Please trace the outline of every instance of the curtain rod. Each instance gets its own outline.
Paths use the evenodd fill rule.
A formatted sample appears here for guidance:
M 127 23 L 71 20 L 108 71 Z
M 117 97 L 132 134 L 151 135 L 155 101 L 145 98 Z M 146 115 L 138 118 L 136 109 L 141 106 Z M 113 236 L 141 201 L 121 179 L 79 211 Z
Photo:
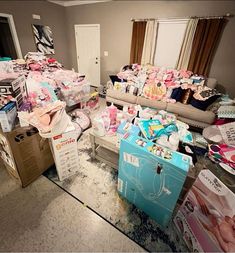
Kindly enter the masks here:
M 158 20 L 165 19 L 187 19 L 185 18 L 191 19 L 189 18 L 193 19 L 197 19 L 195 18 L 201 19 L 205 19 L 222 18 L 229 18 L 234 17 L 234 15 L 229 13 L 226 13 L 228 14 L 217 16 L 196 16 L 180 17 L 176 17 L 160 18 L 152 18 L 138 19 L 132 18 L 131 21 L 139 22 L 142 21 Z

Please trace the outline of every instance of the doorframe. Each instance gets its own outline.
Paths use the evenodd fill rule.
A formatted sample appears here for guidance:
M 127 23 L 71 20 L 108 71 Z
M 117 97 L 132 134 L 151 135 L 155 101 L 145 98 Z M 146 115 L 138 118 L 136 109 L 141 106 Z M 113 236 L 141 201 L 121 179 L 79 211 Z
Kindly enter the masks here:
M 17 34 L 14 21 L 13 16 L 14 15 L 4 13 L 0 13 L 1 18 L 2 17 L 6 17 L 7 18 L 9 23 L 10 29 L 12 36 L 13 40 L 17 55 L 18 58 L 23 58 L 22 55 L 22 53 L 20 45 Z
M 87 27 L 96 26 L 99 30 L 99 39 L 98 37 L 99 45 L 98 44 L 99 51 L 99 80 L 100 78 L 99 83 L 100 81 L 99 86 L 101 85 L 101 59 L 100 61 L 101 55 L 101 51 L 100 34 L 100 24 L 75 24 L 74 26 L 75 38 L 76 54 L 77 69 L 79 72 L 79 63 L 78 54 L 77 39 L 76 28 L 79 27 Z

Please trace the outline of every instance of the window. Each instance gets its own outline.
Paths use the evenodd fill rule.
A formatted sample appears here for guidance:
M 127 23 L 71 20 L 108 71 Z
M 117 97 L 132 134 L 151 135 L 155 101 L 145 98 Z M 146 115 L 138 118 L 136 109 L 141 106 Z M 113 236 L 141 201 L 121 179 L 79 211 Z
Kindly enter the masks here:
M 173 19 L 171 20 L 159 20 L 158 23 L 158 28 L 156 46 L 154 64 L 156 66 L 162 66 L 171 68 L 175 68 L 180 52 L 180 51 L 184 36 L 188 21 L 188 19 Z

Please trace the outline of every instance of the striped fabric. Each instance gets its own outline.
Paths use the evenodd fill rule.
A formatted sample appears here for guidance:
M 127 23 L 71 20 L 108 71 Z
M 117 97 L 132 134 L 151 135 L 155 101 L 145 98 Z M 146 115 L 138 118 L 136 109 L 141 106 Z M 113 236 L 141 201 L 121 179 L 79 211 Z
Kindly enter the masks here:
M 220 106 L 220 108 L 218 110 L 218 118 L 230 118 L 235 119 L 235 106 L 229 106 L 223 105 L 225 106 Z

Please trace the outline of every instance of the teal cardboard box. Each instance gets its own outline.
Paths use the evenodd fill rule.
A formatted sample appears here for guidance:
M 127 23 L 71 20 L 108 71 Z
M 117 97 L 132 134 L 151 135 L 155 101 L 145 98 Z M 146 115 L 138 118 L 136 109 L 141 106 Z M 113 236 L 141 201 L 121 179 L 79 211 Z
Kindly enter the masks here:
M 125 135 L 121 141 L 119 161 L 118 180 L 118 190 L 121 195 L 136 206 L 142 210 L 157 222 L 161 227 L 166 227 L 171 219 L 174 209 L 188 172 L 190 165 L 190 157 L 181 153 L 170 150 L 138 136 L 130 135 Z

